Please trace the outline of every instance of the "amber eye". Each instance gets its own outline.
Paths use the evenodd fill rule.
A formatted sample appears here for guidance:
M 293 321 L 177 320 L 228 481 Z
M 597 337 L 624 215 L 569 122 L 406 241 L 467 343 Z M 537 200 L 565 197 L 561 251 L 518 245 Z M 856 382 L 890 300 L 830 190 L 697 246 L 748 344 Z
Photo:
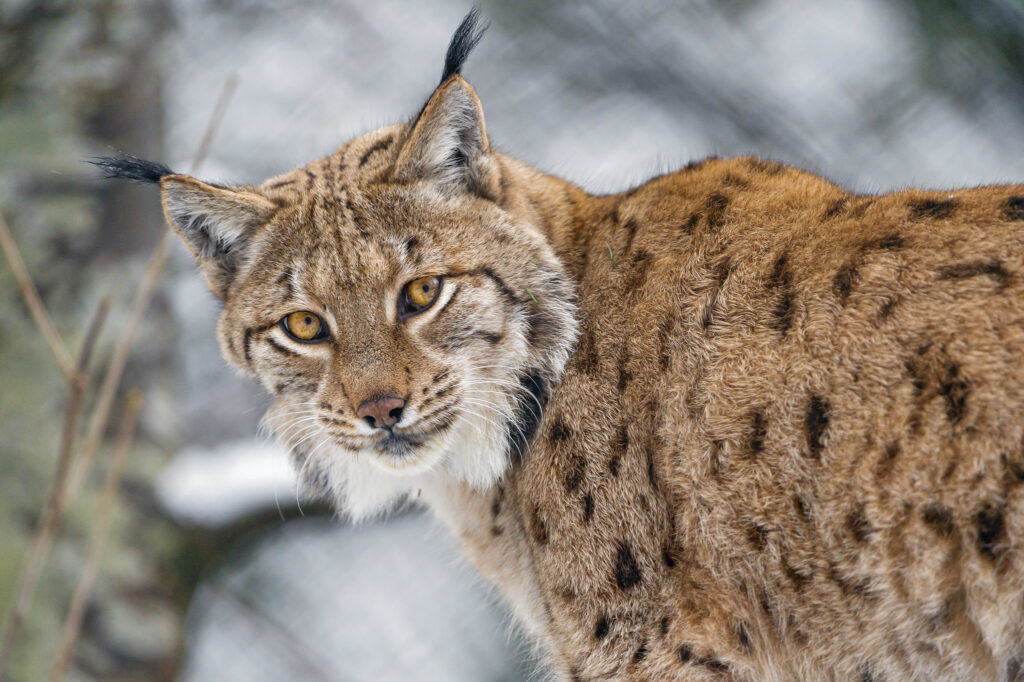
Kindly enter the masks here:
M 436 299 L 442 286 L 442 278 L 437 276 L 429 276 L 416 279 L 408 283 L 404 288 L 399 308 L 399 317 L 406 317 L 417 314 L 428 308 Z
M 296 311 L 281 319 L 282 327 L 290 337 L 299 342 L 317 342 L 327 338 L 326 327 L 319 316 L 309 311 Z

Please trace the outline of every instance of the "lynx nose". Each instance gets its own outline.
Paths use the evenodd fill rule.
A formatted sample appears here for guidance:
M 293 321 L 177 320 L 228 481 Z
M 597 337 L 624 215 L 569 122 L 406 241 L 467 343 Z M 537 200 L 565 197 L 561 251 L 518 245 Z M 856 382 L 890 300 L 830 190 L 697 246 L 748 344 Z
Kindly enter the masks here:
M 357 416 L 364 419 L 371 427 L 389 428 L 400 420 L 405 403 L 404 399 L 388 395 L 362 402 L 357 409 Z

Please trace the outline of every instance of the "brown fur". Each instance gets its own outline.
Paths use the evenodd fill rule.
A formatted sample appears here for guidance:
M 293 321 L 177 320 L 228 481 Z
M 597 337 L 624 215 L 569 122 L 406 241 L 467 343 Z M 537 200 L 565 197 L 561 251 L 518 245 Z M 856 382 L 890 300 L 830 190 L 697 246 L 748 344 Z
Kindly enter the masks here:
M 260 378 L 277 397 L 275 424 L 312 488 L 357 497 L 359 481 L 337 481 L 339 460 L 366 458 L 415 483 L 394 493 L 418 493 L 460 537 L 471 560 L 502 589 L 561 677 L 574 680 L 1009 679 L 1020 674 L 1024 640 L 1024 185 L 858 196 L 800 170 L 750 157 L 696 163 L 619 195 L 595 196 L 490 150 L 473 90 L 455 75 L 441 86 L 417 121 L 364 135 L 322 160 L 247 190 L 275 212 L 249 225 L 228 266 L 203 269 L 226 301 L 219 331 L 226 358 Z M 537 370 L 548 402 L 528 452 L 510 452 L 494 474 L 447 476 L 438 459 L 412 464 L 369 450 L 370 437 L 356 434 L 355 405 L 367 397 L 394 392 L 423 409 L 468 395 L 466 364 L 506 365 L 512 374 L 490 375 L 496 394 L 527 367 Z M 428 274 L 444 274 L 459 296 L 452 309 L 407 325 L 395 321 L 392 304 L 404 282 Z M 329 321 L 334 336 L 319 347 L 288 346 L 276 322 L 293 309 L 312 309 Z M 198 181 L 169 175 L 162 182 L 170 222 L 190 240 L 180 215 L 212 212 L 180 197 Z M 313 452 L 294 423 L 297 414 L 312 415 L 339 450 Z M 462 417 L 456 405 L 438 429 L 454 430 Z M 446 371 L 456 379 L 441 396 Z

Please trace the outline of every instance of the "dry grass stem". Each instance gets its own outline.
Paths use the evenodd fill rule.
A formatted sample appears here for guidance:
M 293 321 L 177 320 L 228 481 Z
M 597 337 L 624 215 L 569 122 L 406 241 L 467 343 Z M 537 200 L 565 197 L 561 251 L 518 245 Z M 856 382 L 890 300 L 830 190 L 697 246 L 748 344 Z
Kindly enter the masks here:
M 46 502 L 42 512 L 38 528 L 15 591 L 15 597 L 4 626 L 2 643 L 0 647 L 0 677 L 5 669 L 23 618 L 29 607 L 44 564 L 52 546 L 60 520 L 67 504 L 67 475 L 71 465 L 74 440 L 88 382 L 88 368 L 95 345 L 110 308 L 110 300 L 105 298 L 98 307 L 83 341 L 75 367 L 75 379 L 69 382 L 69 394 L 63 422 L 57 466 Z
M 99 448 L 135 335 L 149 304 L 166 262 L 170 243 L 170 230 L 165 230 L 150 256 L 146 271 L 133 299 L 127 323 L 119 335 L 87 424 L 85 436 L 79 448 L 72 454 L 78 418 L 81 411 L 88 382 L 87 366 L 98 335 L 109 309 L 109 302 L 104 301 L 93 320 L 82 347 L 77 369 L 73 364 L 63 343 L 52 324 L 5 221 L 0 214 L 0 244 L 37 326 L 44 337 L 69 385 L 69 396 L 63 424 L 58 465 L 39 526 L 15 592 L 16 596 L 5 622 L 0 644 L 0 680 L 4 680 L 12 649 L 22 622 L 31 604 L 35 588 L 50 551 L 59 523 L 68 504 L 78 493 L 85 482 Z M 237 74 L 231 74 L 223 86 L 191 164 L 190 173 L 195 173 L 205 158 L 238 84 Z
M 39 296 L 38 291 L 26 267 L 5 219 L 0 214 L 0 244 L 34 322 L 50 349 L 63 375 L 68 382 L 75 381 L 77 377 L 71 357 L 55 328 Z
M 142 400 L 141 393 L 132 390 L 129 394 L 119 428 L 117 438 L 91 535 L 86 558 L 67 613 L 57 654 L 51 676 L 52 681 L 61 680 L 65 677 L 80 630 L 87 602 L 97 575 L 107 538 L 111 515 L 118 496 L 120 482 L 126 459 L 131 446 Z

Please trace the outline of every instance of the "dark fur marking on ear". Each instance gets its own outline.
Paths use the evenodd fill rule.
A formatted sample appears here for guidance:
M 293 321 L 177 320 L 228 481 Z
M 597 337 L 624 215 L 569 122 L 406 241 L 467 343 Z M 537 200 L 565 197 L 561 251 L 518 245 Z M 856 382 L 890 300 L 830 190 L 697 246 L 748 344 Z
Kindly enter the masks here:
M 628 590 L 639 584 L 642 578 L 640 569 L 633 554 L 632 550 L 625 542 L 620 542 L 617 549 L 616 555 L 615 578 L 617 586 L 622 590 Z
M 951 199 L 939 200 L 933 199 L 921 199 L 908 202 L 908 206 L 910 210 L 910 214 L 913 219 L 941 219 L 950 217 L 958 205 L 957 199 Z
M 439 84 L 443 84 L 453 75 L 460 74 L 464 64 L 470 54 L 480 41 L 490 24 L 479 25 L 480 13 L 479 7 L 474 7 L 465 16 L 453 35 L 446 54 L 443 72 Z
M 122 153 L 120 158 L 108 157 L 95 157 L 86 161 L 99 169 L 103 177 L 107 179 L 123 179 L 131 182 L 148 183 L 158 183 L 163 176 L 176 174 L 170 168 L 163 164 L 146 160 L 127 154 Z

